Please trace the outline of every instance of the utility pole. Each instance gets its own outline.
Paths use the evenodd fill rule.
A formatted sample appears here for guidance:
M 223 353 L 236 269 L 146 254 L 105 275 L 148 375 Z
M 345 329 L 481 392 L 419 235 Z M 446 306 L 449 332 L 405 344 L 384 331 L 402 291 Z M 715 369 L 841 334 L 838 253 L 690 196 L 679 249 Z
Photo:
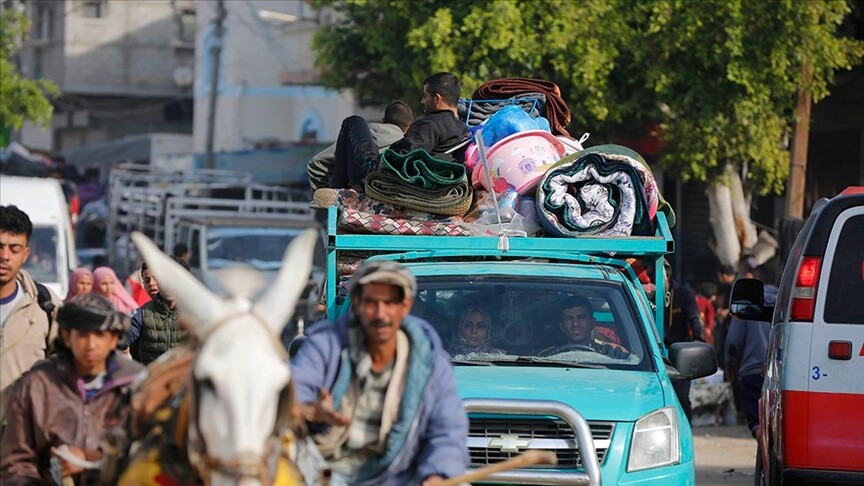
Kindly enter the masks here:
M 210 93 L 206 143 L 206 152 L 205 167 L 208 169 L 215 169 L 214 139 L 215 129 L 215 118 L 217 105 L 221 54 L 224 32 L 224 20 L 227 14 L 224 0 L 217 0 L 217 14 L 215 20 L 215 30 L 214 28 L 215 39 L 211 46 L 211 64 Z

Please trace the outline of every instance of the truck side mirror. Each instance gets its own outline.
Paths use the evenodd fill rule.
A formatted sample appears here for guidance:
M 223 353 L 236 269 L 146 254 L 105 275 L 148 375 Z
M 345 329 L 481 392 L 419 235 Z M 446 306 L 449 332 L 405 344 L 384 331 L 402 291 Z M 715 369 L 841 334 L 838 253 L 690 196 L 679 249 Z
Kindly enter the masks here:
M 737 279 L 733 284 L 730 299 L 730 313 L 734 316 L 743 319 L 759 320 L 763 313 L 763 297 L 764 287 L 762 282 L 757 279 Z
M 714 348 L 709 344 L 702 342 L 678 342 L 670 345 L 669 352 L 669 360 L 678 373 L 670 373 L 670 378 L 674 380 L 690 380 L 712 375 L 717 371 L 717 362 Z

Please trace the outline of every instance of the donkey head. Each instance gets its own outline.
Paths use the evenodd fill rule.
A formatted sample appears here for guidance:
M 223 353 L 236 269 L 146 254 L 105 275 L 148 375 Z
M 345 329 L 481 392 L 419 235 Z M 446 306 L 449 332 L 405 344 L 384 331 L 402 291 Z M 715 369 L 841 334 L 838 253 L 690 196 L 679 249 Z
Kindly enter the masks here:
M 190 411 L 189 434 L 191 445 L 190 456 L 211 484 L 258 484 L 269 481 L 267 461 L 283 399 L 288 393 L 291 375 L 284 349 L 279 339 L 281 331 L 293 313 L 300 294 L 307 284 L 316 237 L 315 230 L 308 230 L 295 238 L 286 251 L 279 274 L 269 290 L 255 302 L 239 294 L 224 299 L 215 295 L 191 274 L 164 254 L 145 236 L 135 232 L 132 237 L 159 282 L 160 289 L 175 298 L 181 314 L 192 327 L 192 332 L 198 337 L 199 347 L 193 368 L 193 403 Z

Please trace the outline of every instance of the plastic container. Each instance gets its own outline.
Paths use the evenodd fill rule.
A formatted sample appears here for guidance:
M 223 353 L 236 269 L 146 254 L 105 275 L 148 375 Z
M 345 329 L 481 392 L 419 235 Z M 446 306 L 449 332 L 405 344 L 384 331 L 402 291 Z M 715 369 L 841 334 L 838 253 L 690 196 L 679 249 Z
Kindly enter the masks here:
M 487 151 L 487 160 L 493 179 L 498 178 L 504 179 L 508 185 L 513 186 L 520 195 L 533 193 L 539 180 L 548 169 L 564 155 L 565 151 L 563 144 L 549 132 L 541 130 L 528 130 L 511 135 L 499 141 Z M 476 187 L 478 183 L 487 190 L 491 190 L 487 185 L 486 178 L 482 176 L 482 164 L 473 160 L 468 163 L 474 166 L 474 171 L 472 175 L 472 182 Z

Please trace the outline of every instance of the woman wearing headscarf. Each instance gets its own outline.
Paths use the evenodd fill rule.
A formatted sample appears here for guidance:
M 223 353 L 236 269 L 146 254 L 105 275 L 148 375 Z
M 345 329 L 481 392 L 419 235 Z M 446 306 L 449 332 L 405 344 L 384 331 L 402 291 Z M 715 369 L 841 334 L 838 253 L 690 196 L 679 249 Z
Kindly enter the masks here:
M 481 353 L 506 354 L 504 350 L 493 347 L 491 343 L 492 331 L 492 322 L 488 312 L 479 306 L 473 305 L 465 309 L 462 314 L 454 341 L 456 344 L 452 354 L 457 355 L 472 353 Z
M 93 291 L 102 295 L 108 299 L 114 306 L 116 310 L 124 314 L 129 315 L 139 306 L 125 288 L 117 277 L 113 269 L 109 267 L 98 267 L 93 271 L 94 279 L 94 286 Z
M 69 289 L 63 303 L 68 303 L 71 299 L 77 295 L 89 293 L 92 291 L 94 282 L 93 274 L 87 267 L 81 267 L 74 270 L 71 275 Z

